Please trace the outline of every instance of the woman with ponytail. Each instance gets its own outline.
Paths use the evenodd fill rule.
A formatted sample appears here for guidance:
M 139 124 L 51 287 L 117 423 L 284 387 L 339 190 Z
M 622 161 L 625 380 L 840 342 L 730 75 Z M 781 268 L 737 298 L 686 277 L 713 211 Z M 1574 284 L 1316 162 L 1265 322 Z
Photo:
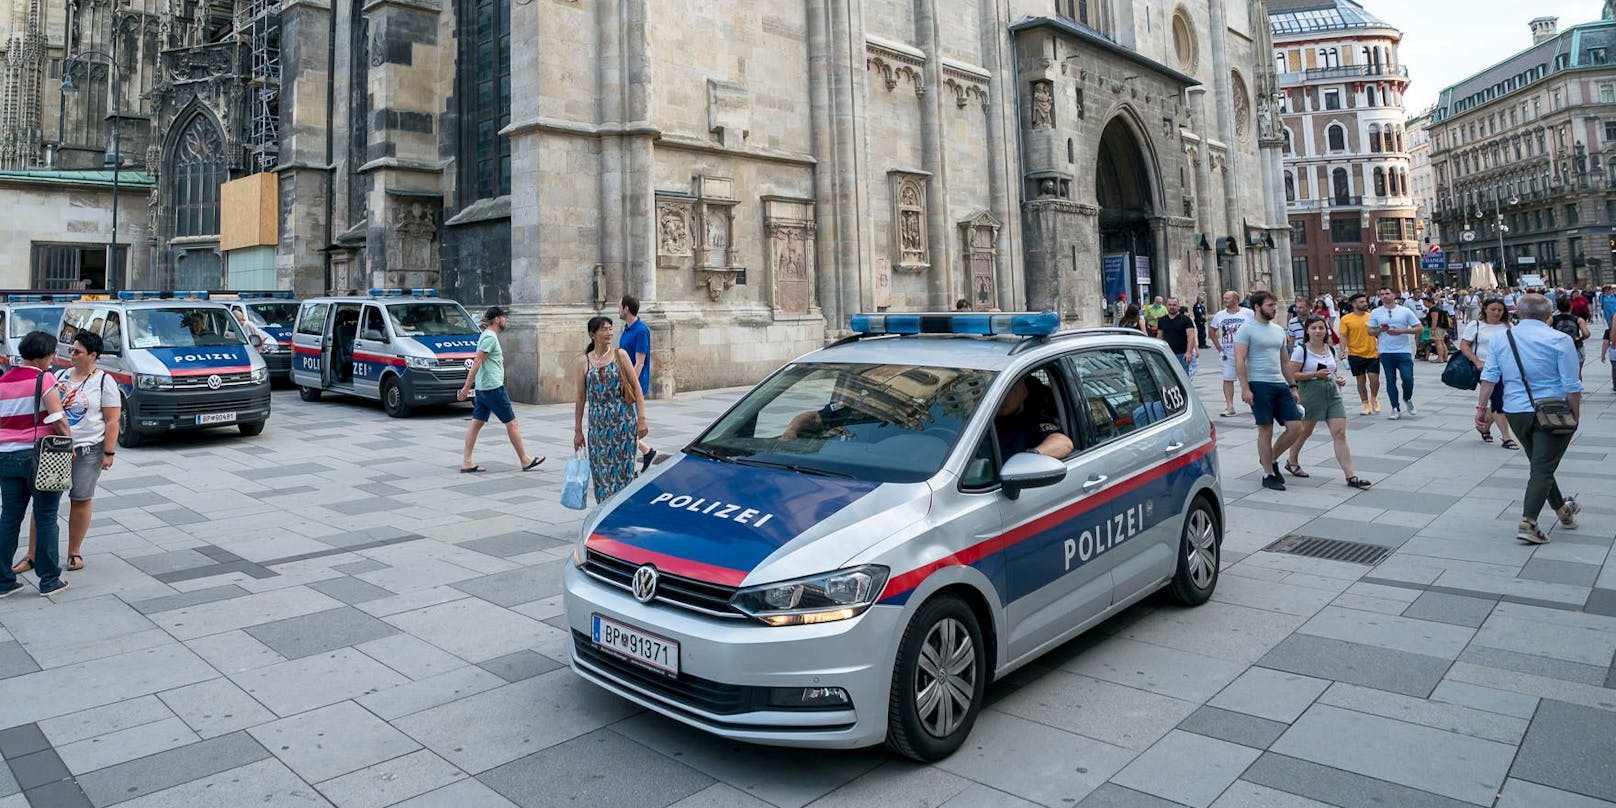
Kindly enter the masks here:
M 588 447 L 591 475 L 597 502 L 602 502 L 630 483 L 635 476 L 636 442 L 648 433 L 644 410 L 644 395 L 627 353 L 621 349 L 612 347 L 613 325 L 609 317 L 595 316 L 586 323 L 590 340 L 575 369 L 576 385 L 574 451 Z M 588 415 L 587 440 L 584 425 L 586 406 Z

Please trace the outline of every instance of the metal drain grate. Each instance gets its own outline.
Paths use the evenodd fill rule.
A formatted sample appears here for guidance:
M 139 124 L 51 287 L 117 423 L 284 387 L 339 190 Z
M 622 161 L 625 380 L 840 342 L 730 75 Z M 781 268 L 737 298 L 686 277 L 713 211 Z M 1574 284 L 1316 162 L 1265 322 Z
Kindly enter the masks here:
M 1288 534 L 1262 549 L 1267 551 L 1374 566 L 1390 554 L 1396 548 L 1381 545 L 1299 535 Z

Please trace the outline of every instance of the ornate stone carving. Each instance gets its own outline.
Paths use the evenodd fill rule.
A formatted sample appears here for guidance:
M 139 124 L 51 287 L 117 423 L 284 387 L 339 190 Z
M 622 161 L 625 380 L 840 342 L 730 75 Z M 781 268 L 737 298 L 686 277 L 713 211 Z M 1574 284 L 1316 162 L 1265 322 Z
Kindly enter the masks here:
M 1280 142 L 1284 140 L 1283 126 L 1277 97 L 1273 95 L 1266 95 L 1260 99 L 1258 109 L 1258 136 L 1261 141 L 1272 142 Z
M 893 267 L 900 272 L 921 272 L 930 267 L 926 231 L 926 175 L 891 171 L 889 178 L 893 203 L 892 218 Z
M 1249 140 L 1251 133 L 1251 102 L 1245 81 L 1238 72 L 1231 71 L 1230 78 L 1230 92 L 1237 137 L 1242 141 Z
M 396 230 L 399 241 L 400 259 L 397 268 L 406 272 L 420 272 L 434 269 L 433 252 L 431 246 L 437 233 L 435 212 L 426 204 L 417 200 L 400 205 Z
M 1035 129 L 1054 128 L 1054 103 L 1052 85 L 1049 81 L 1036 81 L 1032 83 L 1031 98 L 1031 127 Z
M 985 210 L 979 212 L 959 223 L 966 275 L 965 284 L 968 298 L 976 310 L 983 310 L 997 307 L 998 298 L 996 277 L 997 251 L 997 233 L 1001 224 Z
M 692 247 L 689 226 L 689 206 L 673 203 L 663 203 L 658 206 L 659 247 L 658 252 L 660 256 L 690 256 Z

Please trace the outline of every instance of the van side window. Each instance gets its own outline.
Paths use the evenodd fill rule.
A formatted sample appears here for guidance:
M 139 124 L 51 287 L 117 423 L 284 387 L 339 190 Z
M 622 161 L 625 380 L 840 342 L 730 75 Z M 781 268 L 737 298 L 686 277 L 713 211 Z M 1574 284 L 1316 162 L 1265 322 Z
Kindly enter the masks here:
M 1108 442 L 1133 432 L 1148 423 L 1149 415 L 1135 376 L 1124 351 L 1111 349 L 1077 352 L 1066 359 L 1082 401 L 1080 408 L 1096 444 Z
M 121 343 L 122 335 L 121 331 L 120 314 L 116 311 L 107 311 L 102 332 L 105 354 L 121 354 Z
M 1170 360 L 1156 352 L 1145 352 L 1162 397 L 1168 417 L 1179 415 L 1188 409 L 1188 399 L 1187 394 L 1172 367 Z
M 61 328 L 58 337 L 60 343 L 67 344 L 72 342 L 80 330 L 89 328 L 93 319 L 94 311 L 91 307 L 70 307 L 64 311 Z
M 330 303 L 322 302 L 305 302 L 297 318 L 297 333 L 318 336 L 323 336 Z
M 361 331 L 361 337 L 368 340 L 386 342 L 388 341 L 386 324 L 380 308 L 376 306 L 366 306 L 364 325 Z

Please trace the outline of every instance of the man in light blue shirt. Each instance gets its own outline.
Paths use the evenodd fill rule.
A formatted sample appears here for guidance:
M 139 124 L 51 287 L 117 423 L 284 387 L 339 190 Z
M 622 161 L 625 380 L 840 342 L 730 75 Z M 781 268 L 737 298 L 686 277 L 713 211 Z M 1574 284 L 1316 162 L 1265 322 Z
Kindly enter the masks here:
M 1413 400 L 1414 376 L 1413 372 L 1414 336 L 1423 331 L 1419 316 L 1405 306 L 1398 304 L 1396 294 L 1392 289 L 1383 286 L 1378 292 L 1382 305 L 1370 313 L 1368 327 L 1377 338 L 1380 361 L 1392 410 L 1390 420 L 1400 420 L 1405 404 L 1408 415 L 1417 415 Z M 1399 394 L 1399 380 L 1402 384 L 1401 400 Z
M 1245 403 L 1251 407 L 1257 430 L 1257 449 L 1264 476 L 1262 482 L 1265 488 L 1282 491 L 1287 489 L 1277 461 L 1302 436 L 1303 416 L 1290 363 L 1284 361 L 1287 337 L 1286 330 L 1273 320 L 1278 315 L 1278 301 L 1270 292 L 1259 291 L 1252 294 L 1253 319 L 1242 325 L 1234 336 L 1235 364 Z M 1275 421 L 1286 427 L 1278 440 L 1272 439 Z
M 1504 384 L 1504 413 L 1530 460 L 1530 475 L 1525 492 L 1517 539 L 1532 544 L 1545 544 L 1549 539 L 1538 527 L 1538 518 L 1545 501 L 1554 508 L 1561 524 L 1568 529 L 1577 529 L 1576 515 L 1581 509 L 1574 498 L 1563 497 L 1554 476 L 1573 435 L 1556 435 L 1538 428 L 1534 402 L 1554 398 L 1565 399 L 1579 420 L 1583 389 L 1577 352 L 1572 337 L 1549 326 L 1553 306 L 1544 295 L 1528 294 L 1517 300 L 1520 323 L 1507 333 L 1510 338 L 1490 339 L 1478 390 L 1478 426 L 1486 415 L 1485 408 L 1496 384 Z

